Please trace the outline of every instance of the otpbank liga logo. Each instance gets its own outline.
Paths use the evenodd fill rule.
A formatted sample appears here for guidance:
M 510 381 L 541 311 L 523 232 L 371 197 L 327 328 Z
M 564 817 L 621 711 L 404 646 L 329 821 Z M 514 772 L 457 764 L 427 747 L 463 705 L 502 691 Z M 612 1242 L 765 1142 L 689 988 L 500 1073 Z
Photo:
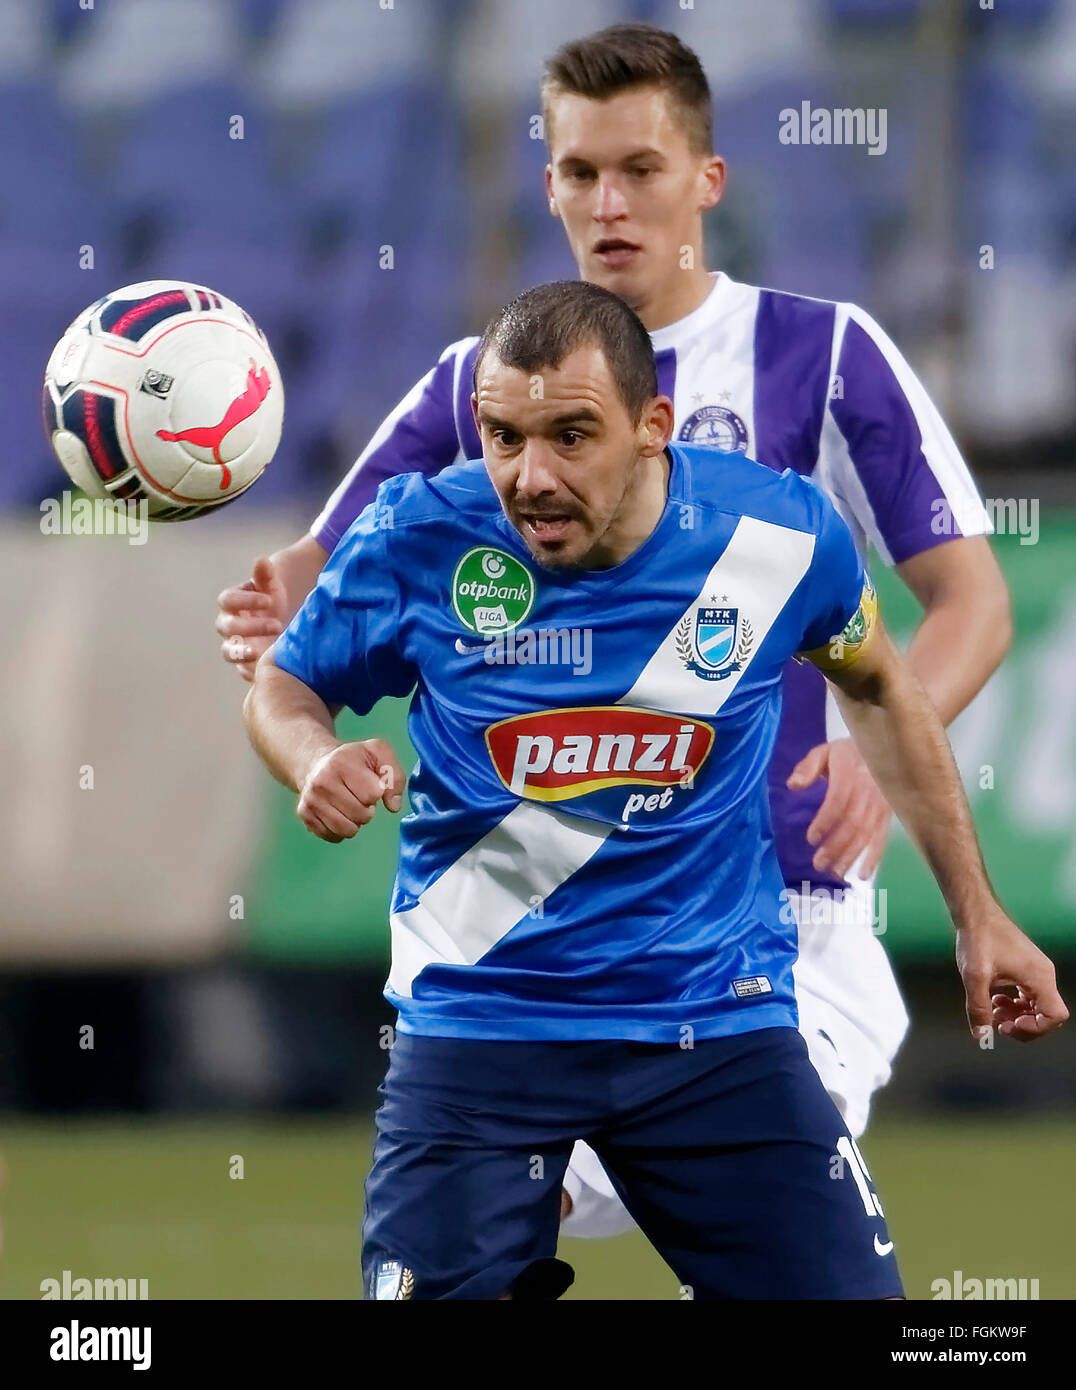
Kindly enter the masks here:
M 452 605 L 457 618 L 471 631 L 480 635 L 504 633 L 517 627 L 527 619 L 534 605 L 536 589 L 535 581 L 529 570 L 516 558 L 503 550 L 487 547 L 476 547 L 466 552 L 457 563 L 451 586 Z

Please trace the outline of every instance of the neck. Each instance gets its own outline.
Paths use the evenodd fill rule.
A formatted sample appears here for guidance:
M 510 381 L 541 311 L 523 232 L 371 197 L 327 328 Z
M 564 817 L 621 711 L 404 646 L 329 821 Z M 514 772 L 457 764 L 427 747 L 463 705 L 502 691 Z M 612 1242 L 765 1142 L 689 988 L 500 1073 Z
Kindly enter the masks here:
M 645 301 L 631 306 L 649 333 L 676 322 L 690 314 L 702 304 L 713 289 L 714 283 L 709 271 L 700 264 L 696 269 L 685 271 L 678 270 L 670 280 Z M 696 261 L 701 260 L 697 248 L 693 248 Z
M 651 535 L 662 517 L 667 501 L 670 463 L 667 451 L 663 451 L 658 457 L 639 459 L 635 478 L 624 498 L 619 513 L 603 535 L 586 561 L 586 568 L 607 569 L 620 564 L 638 549 Z

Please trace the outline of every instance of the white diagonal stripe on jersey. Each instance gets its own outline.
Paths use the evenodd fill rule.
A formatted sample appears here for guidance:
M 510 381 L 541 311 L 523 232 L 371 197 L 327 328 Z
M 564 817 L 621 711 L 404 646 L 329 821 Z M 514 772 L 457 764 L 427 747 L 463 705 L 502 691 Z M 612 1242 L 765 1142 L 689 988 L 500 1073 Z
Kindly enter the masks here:
M 554 809 L 523 801 L 496 826 L 450 866 L 424 890 L 414 908 L 390 915 L 393 961 L 387 985 L 397 994 L 409 998 L 415 977 L 431 963 L 474 965 L 536 906 L 589 861 L 610 834 L 612 827 L 570 816 Z
M 716 713 L 731 695 L 782 609 L 809 568 L 816 540 L 815 535 L 743 515 L 723 553 L 709 573 L 702 588 L 671 629 L 634 684 L 617 703 L 658 710 L 701 714 Z M 696 608 L 711 605 L 710 596 L 716 594 L 716 606 L 738 608 L 751 624 L 755 638 L 751 656 L 741 669 L 720 680 L 707 681 L 684 666 L 676 647 L 676 629 L 686 616 L 694 623 Z

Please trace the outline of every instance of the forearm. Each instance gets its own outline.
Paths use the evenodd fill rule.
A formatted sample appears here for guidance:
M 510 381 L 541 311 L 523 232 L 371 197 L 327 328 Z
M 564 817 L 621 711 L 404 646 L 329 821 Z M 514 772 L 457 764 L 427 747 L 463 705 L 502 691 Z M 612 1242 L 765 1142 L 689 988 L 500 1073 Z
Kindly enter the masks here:
M 919 847 L 932 870 L 958 928 L 970 924 L 986 901 L 995 902 L 981 858 L 968 805 L 944 730 L 929 696 L 913 672 L 896 655 L 855 692 L 837 692 L 844 719 L 882 792 Z
M 253 685 L 244 702 L 244 715 L 249 736 L 254 747 L 276 779 L 293 790 L 300 791 L 310 770 L 320 758 L 341 744 L 335 733 L 333 714 L 323 701 L 303 683 L 275 666 L 270 651 L 258 663 Z

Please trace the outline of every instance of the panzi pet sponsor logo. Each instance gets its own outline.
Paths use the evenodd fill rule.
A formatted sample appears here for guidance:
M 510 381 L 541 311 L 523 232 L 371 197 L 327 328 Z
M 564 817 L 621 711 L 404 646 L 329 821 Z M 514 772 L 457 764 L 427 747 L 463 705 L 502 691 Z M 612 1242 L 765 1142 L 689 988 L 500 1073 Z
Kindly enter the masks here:
M 495 769 L 508 790 L 526 799 L 549 802 L 566 800 L 609 787 L 643 785 L 666 789 L 689 785 L 711 751 L 715 730 L 707 723 L 675 715 L 613 705 L 544 711 L 503 720 L 486 729 L 486 743 Z

